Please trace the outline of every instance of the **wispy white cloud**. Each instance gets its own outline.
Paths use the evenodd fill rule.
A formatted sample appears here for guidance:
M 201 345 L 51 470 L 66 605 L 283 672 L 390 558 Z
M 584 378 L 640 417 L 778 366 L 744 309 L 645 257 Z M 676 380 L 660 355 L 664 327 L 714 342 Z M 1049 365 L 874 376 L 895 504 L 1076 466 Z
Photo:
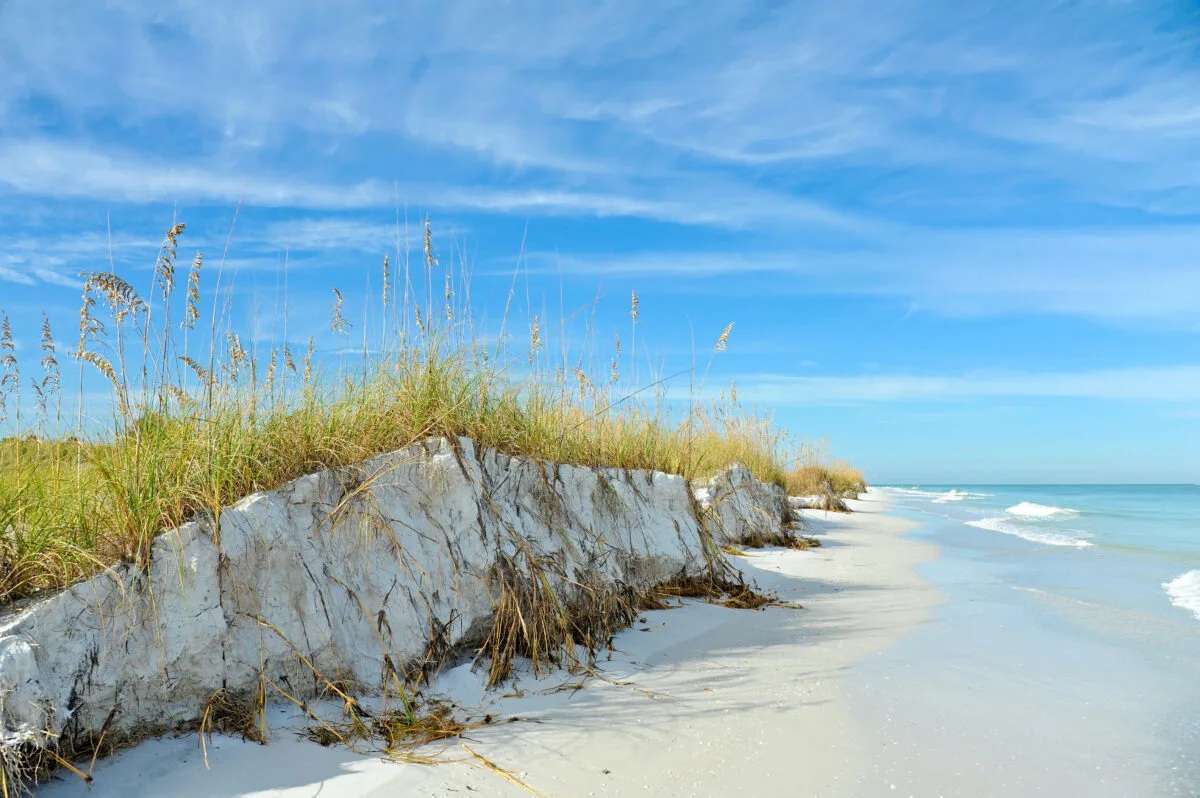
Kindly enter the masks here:
M 97 162 L 57 183 L 63 196 L 187 194 L 311 207 L 362 207 L 391 189 L 371 183 L 381 172 L 443 180 L 474 195 L 473 183 L 506 184 L 511 196 L 481 198 L 479 210 L 649 214 L 649 218 L 721 224 L 720 214 L 665 210 L 653 187 L 682 182 L 675 200 L 739 192 L 764 205 L 773 198 L 750 191 L 765 178 L 809 199 L 844 169 L 917 170 L 945 201 L 977 202 L 981 178 L 1020 174 L 1076 201 L 1195 212 L 1200 178 L 1200 92 L 1194 84 L 1194 26 L 1166 24 L 1171 4 L 1092 2 L 1048 5 L 1035 0 L 966 4 L 924 0 L 884 5 L 866 0 L 831 3 L 710 3 L 701 15 L 686 3 L 612 0 L 565 12 L 548 2 L 393 5 L 350 0 L 335 11 L 315 3 L 130 3 L 100 9 L 49 0 L 23 4 L 0 17 L 0 118 L 12 135 L 33 136 L 61 113 L 68 128 L 85 129 L 91 119 L 122 119 L 120 138 L 137 137 L 170 163 L 140 191 L 124 185 Z M 293 170 L 298 159 L 275 157 L 283 150 L 302 153 L 307 180 L 272 180 L 253 187 L 241 176 L 249 165 L 274 162 Z M 223 180 L 196 168 L 188 137 L 169 134 L 180 126 L 228 160 Z M 860 182 L 849 203 L 887 205 L 895 187 Z M 48 164 L 34 160 L 17 182 L 27 186 Z M 531 171 L 543 179 L 535 193 L 523 180 Z M 75 22 L 68 30 L 54 23 L 66 12 Z
M 358 218 L 334 217 L 306 217 L 271 224 L 264 234 L 265 240 L 275 248 L 303 251 L 333 249 L 372 252 L 385 252 L 395 248 L 398 242 L 401 246 L 411 245 L 418 233 L 416 226 L 419 222 L 411 219 L 408 225 L 408 240 L 404 242 L 406 228 L 403 222 L 385 223 Z M 439 234 L 447 236 L 446 230 L 439 225 Z
M 128 2 L 106 7 L 21 0 L 0 17 L 0 213 L 28 201 L 253 205 L 299 216 L 293 223 L 238 233 L 244 269 L 274 268 L 281 248 L 370 252 L 395 238 L 388 219 L 398 203 L 455 214 L 631 218 L 753 234 L 706 252 L 665 251 L 599 258 L 585 252 L 560 257 L 563 270 L 699 278 L 754 274 L 778 281 L 778 290 L 895 297 L 916 314 L 1058 313 L 1095 318 L 1191 324 L 1200 300 L 1200 228 L 1161 228 L 1161 217 L 1200 213 L 1200 90 L 1195 82 L 1195 26 L 1166 24 L 1170 4 L 1000 2 L 715 3 L 698 14 L 690 3 L 611 0 L 564 12 L 551 2 L 395 4 L 350 0 L 335 9 L 316 3 Z M 77 264 L 106 250 L 60 252 L 50 230 L 40 251 L 0 244 L 0 279 L 15 284 L 70 283 Z M 815 230 L 853 248 L 810 240 Z
M 538 268 L 575 273 L 701 278 L 719 276 L 759 276 L 779 292 L 895 297 L 908 308 L 906 314 L 933 313 L 970 316 L 1019 313 L 1053 313 L 1112 320 L 1155 320 L 1161 323 L 1193 327 L 1200 323 L 1196 310 L 1200 305 L 1200 228 L 1161 227 L 1083 232 L 1041 230 L 983 230 L 943 233 L 909 229 L 853 251 L 818 249 L 800 244 L 793 250 L 698 252 L 662 251 L 592 255 L 533 253 L 530 261 Z M 762 291 L 763 281 L 752 282 L 750 290 Z
M 416 207 L 511 214 L 535 213 L 605 217 L 630 216 L 684 224 L 698 224 L 737 228 L 764 224 L 809 224 L 858 231 L 872 229 L 873 223 L 808 200 L 731 184 L 715 194 L 711 184 L 695 187 L 684 185 L 641 191 L 597 191 L 531 187 L 500 188 L 484 185 L 385 184 L 375 179 L 349 185 L 298 181 L 262 173 L 235 173 L 219 165 L 181 166 L 116 150 L 102 151 L 73 143 L 31 140 L 0 144 L 0 184 L 26 195 L 95 200 L 212 202 L 301 209 L 340 210 L 395 208 L 399 201 Z
M 0 144 L 0 183 L 22 194 L 73 199 L 119 200 L 138 203 L 158 200 L 235 203 L 241 201 L 263 206 L 330 209 L 381 206 L 392 203 L 393 189 L 379 182 L 368 181 L 346 186 L 326 185 L 278 178 L 274 179 L 233 174 L 217 169 L 174 164 L 166 160 L 146 158 L 120 151 L 105 151 L 77 143 L 32 139 Z
M 8 267 L 0 266 L 0 280 L 28 285 L 34 285 L 37 281 L 31 275 L 26 272 Z
M 42 267 L 35 267 L 32 271 L 33 276 L 44 283 L 65 287 L 77 288 L 82 284 L 83 280 L 77 275 L 69 274 Z
M 0 231 L 0 280 L 31 286 L 41 283 L 69 287 L 80 287 L 81 281 L 78 274 L 82 270 L 107 269 L 111 252 L 120 253 L 122 258 L 139 254 L 145 255 L 147 263 L 153 263 L 159 241 L 119 234 L 110 240 L 106 235 L 82 232 L 63 233 L 57 230 L 36 233 L 27 231 Z
M 1200 402 L 1200 366 L 1181 366 L 1119 368 L 1074 372 L 1056 372 L 982 371 L 946 376 L 903 374 L 876 374 L 856 376 L 806 376 L 763 374 L 738 380 L 739 399 L 744 402 L 761 404 L 773 407 L 810 404 L 845 404 L 942 401 L 949 402 L 1013 398 L 1055 398 L 1127 401 Z

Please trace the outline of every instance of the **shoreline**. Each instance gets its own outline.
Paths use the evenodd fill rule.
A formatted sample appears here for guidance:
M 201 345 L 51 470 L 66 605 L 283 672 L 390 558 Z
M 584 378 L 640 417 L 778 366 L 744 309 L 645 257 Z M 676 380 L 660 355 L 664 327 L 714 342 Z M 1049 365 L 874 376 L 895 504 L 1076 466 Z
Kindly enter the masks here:
M 904 537 L 915 523 L 885 513 L 888 505 L 879 491 L 870 491 L 849 516 L 804 510 L 807 532 L 821 538 L 823 546 L 807 551 L 769 549 L 733 558 L 761 587 L 806 607 L 802 612 L 776 607 L 751 613 L 691 601 L 676 609 L 642 613 L 640 622 L 617 636 L 612 654 L 598 659 L 599 678 L 580 679 L 561 670 L 539 680 L 526 671 L 490 695 L 481 688 L 485 677 L 462 665 L 443 672 L 428 695 L 441 694 L 472 712 L 521 720 L 472 729 L 466 742 L 473 754 L 451 740 L 435 766 L 395 763 L 301 740 L 289 729 L 298 719 L 284 706 L 271 710 L 272 741 L 265 746 L 215 735 L 207 750 L 211 769 L 206 771 L 195 735 L 150 741 L 97 764 L 92 795 L 268 796 L 457 795 L 472 790 L 485 795 L 526 795 L 530 792 L 480 763 L 480 756 L 542 795 L 839 794 L 864 768 L 866 730 L 853 712 L 841 681 L 849 666 L 891 645 L 922 624 L 943 597 L 913 569 L 937 557 L 937 546 Z M 78 784 L 49 784 L 38 794 L 67 796 Z

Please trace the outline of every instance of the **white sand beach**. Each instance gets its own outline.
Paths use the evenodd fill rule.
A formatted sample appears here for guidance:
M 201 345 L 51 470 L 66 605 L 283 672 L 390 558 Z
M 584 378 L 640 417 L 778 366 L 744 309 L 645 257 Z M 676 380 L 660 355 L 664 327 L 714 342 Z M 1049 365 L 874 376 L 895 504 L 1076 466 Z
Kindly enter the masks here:
M 295 713 L 285 708 L 274 708 L 272 740 L 265 746 L 217 736 L 209 747 L 207 770 L 195 735 L 148 742 L 96 765 L 91 796 L 200 796 L 529 795 L 585 796 L 876 795 L 879 783 L 867 783 L 872 746 L 843 693 L 842 675 L 855 662 L 884 649 L 921 624 L 941 595 L 914 573 L 913 565 L 936 557 L 936 547 L 903 538 L 911 522 L 885 515 L 879 493 L 871 493 L 847 516 L 808 511 L 808 530 L 822 539 L 822 547 L 806 551 L 772 549 L 749 553 L 740 563 L 758 584 L 805 609 L 734 610 L 693 601 L 678 609 L 645 613 L 638 624 L 618 636 L 611 657 L 602 661 L 598 677 L 583 679 L 561 672 L 540 680 L 520 675 L 503 697 L 482 692 L 482 677 L 464 665 L 444 673 L 437 686 L 450 698 L 498 720 L 520 719 L 472 730 L 464 742 L 474 753 L 513 775 L 529 789 L 509 782 L 455 742 L 429 750 L 443 761 L 433 766 L 390 762 L 298 739 Z M 68 779 L 39 792 L 48 796 L 74 795 L 82 788 Z

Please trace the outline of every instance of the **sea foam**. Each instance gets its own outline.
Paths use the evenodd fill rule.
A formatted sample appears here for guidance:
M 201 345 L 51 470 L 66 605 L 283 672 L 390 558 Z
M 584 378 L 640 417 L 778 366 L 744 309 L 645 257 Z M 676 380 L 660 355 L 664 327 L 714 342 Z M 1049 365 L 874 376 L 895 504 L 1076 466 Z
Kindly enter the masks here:
M 941 504 L 951 502 L 990 497 L 991 494 L 974 493 L 957 489 L 952 489 L 947 492 L 940 492 L 924 490 L 917 488 L 887 487 L 888 490 L 899 495 L 930 500 L 932 504 Z
M 1033 542 L 1054 546 L 1084 548 L 1094 545 L 1090 540 L 1061 532 L 1050 531 L 1038 528 L 1026 527 L 1011 522 L 1004 518 L 986 518 L 978 520 L 965 522 L 970 526 L 987 530 L 1015 536 Z
M 1178 577 L 1170 582 L 1164 583 L 1162 586 L 1170 598 L 1173 605 L 1192 612 L 1196 618 L 1200 620 L 1200 570 L 1192 570 Z
M 1018 504 L 1008 508 L 1005 512 L 1014 516 L 1034 518 L 1067 517 L 1074 517 L 1079 515 L 1078 511 L 1073 509 L 1044 505 L 1038 503 L 1022 501 Z

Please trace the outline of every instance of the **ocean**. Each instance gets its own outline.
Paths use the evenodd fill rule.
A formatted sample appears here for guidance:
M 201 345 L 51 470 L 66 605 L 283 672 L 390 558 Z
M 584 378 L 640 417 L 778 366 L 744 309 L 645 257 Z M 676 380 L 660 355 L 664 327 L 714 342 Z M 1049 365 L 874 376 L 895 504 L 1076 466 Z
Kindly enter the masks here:
M 875 765 L 882 773 L 936 773 L 935 782 L 960 784 L 957 794 L 1118 796 L 1198 798 L 1200 789 L 1200 486 L 1063 485 L 904 485 L 884 489 L 890 512 L 918 522 L 908 536 L 937 546 L 939 557 L 916 568 L 945 598 L 928 621 L 896 645 L 852 669 L 850 697 L 864 723 L 879 730 L 889 744 Z
M 1010 560 L 1010 577 L 1028 588 L 1180 622 L 1200 622 L 1200 485 L 1020 485 L 964 486 L 920 485 L 885 488 L 897 507 L 957 521 L 976 530 L 1012 538 L 1012 545 L 1000 547 Z M 961 530 L 980 544 L 1001 543 Z

